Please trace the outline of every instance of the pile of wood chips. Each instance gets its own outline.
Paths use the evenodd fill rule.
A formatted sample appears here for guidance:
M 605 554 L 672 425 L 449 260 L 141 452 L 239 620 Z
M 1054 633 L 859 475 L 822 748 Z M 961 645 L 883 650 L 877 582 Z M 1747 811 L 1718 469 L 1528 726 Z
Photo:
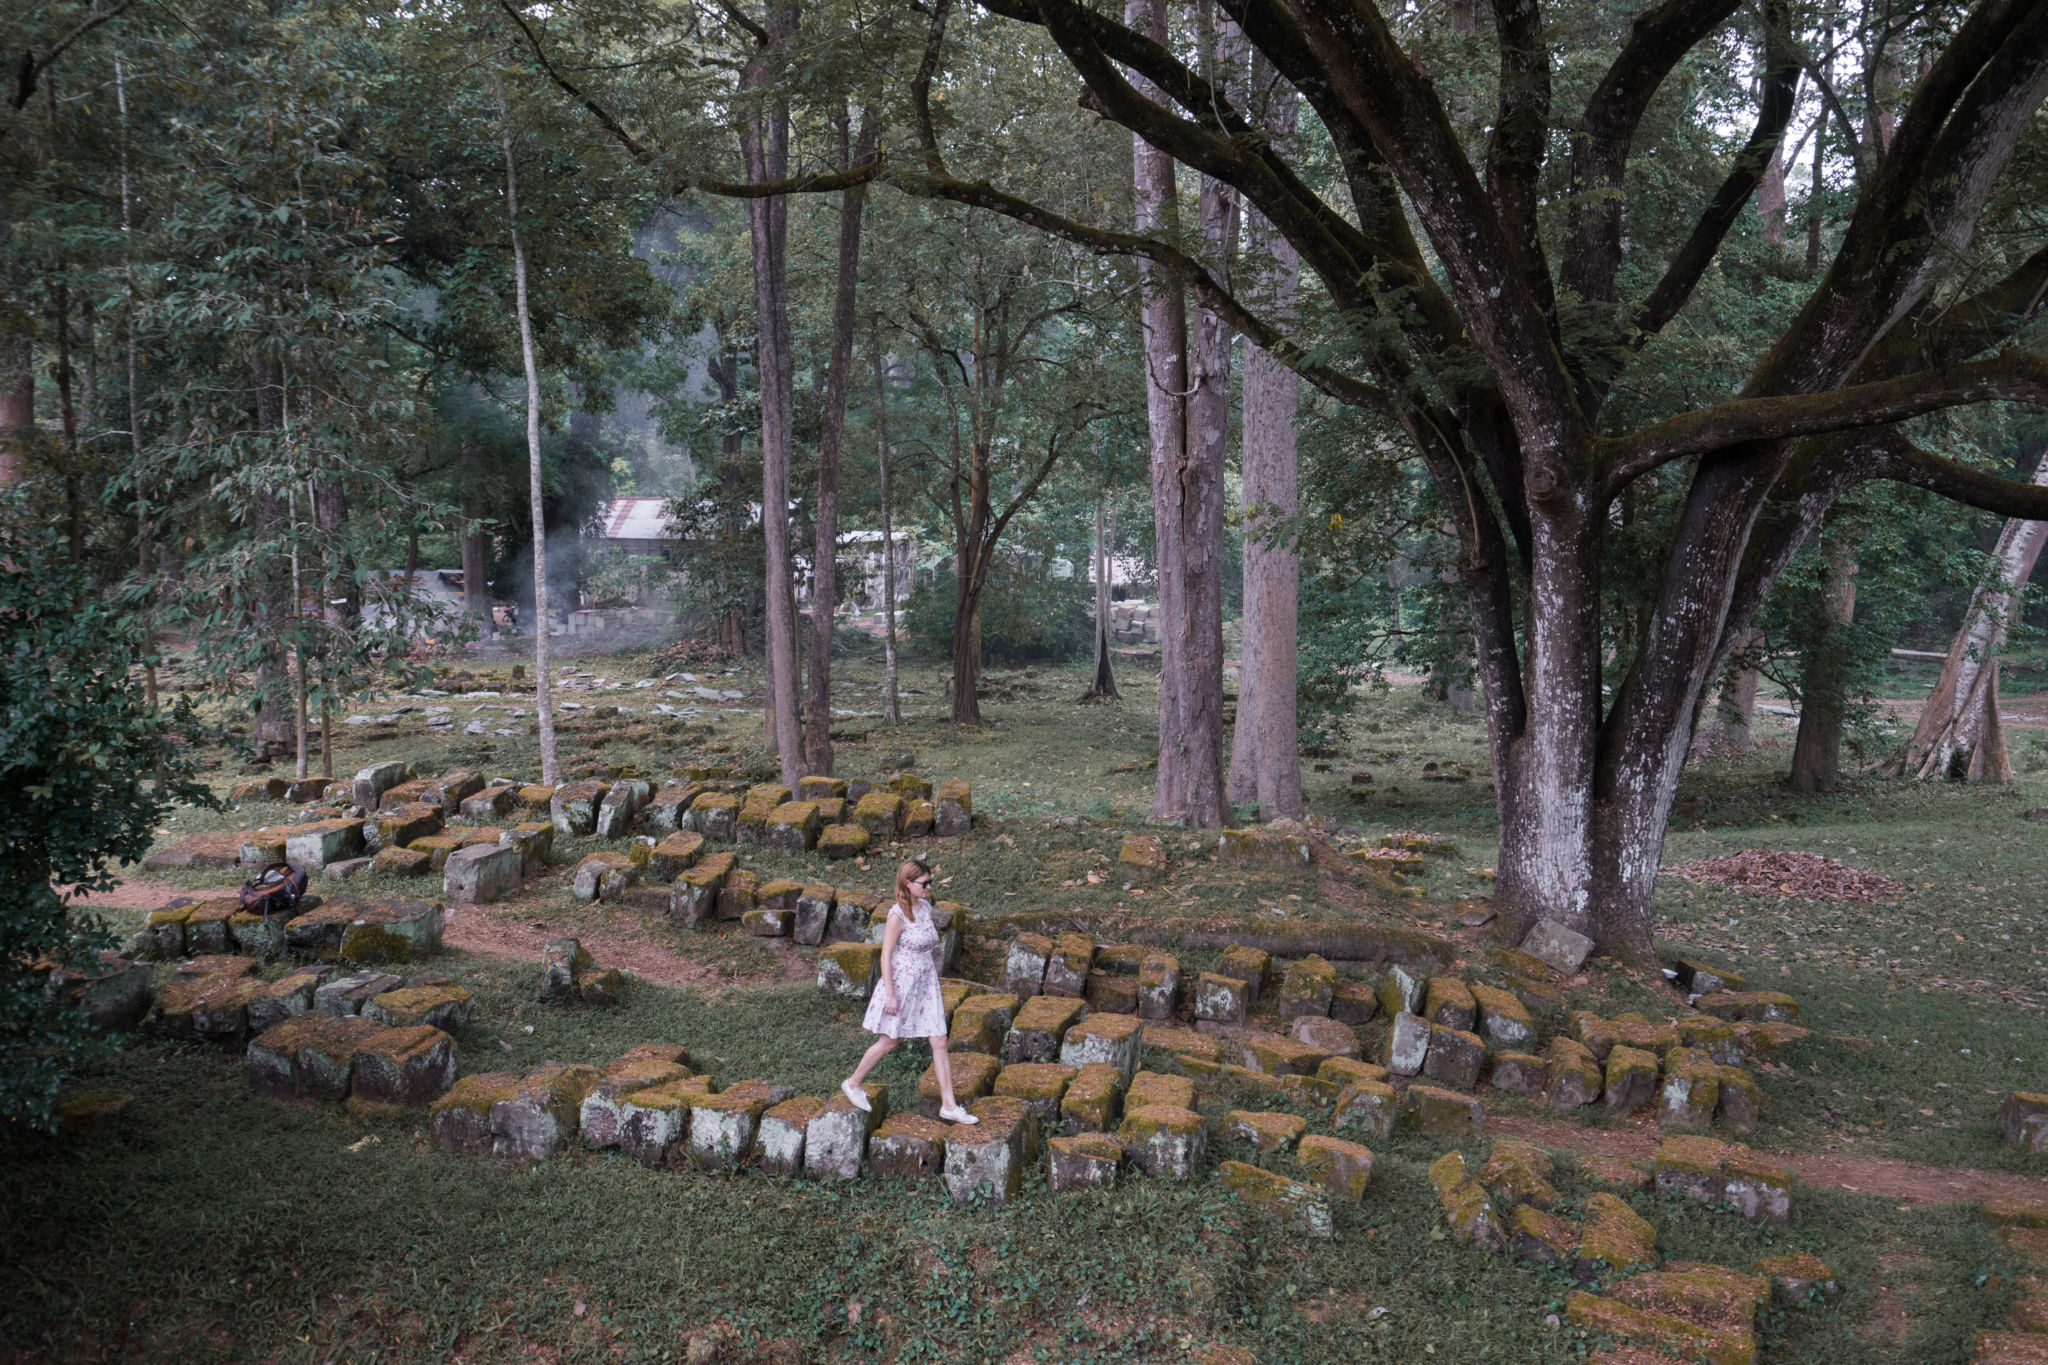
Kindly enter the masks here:
M 1869 903 L 1906 894 L 1908 886 L 1891 878 L 1859 869 L 1815 853 L 1758 848 L 1662 869 L 1663 874 L 1677 875 L 1697 884 L 1714 886 L 1748 894 L 1767 894 L 1821 901 Z

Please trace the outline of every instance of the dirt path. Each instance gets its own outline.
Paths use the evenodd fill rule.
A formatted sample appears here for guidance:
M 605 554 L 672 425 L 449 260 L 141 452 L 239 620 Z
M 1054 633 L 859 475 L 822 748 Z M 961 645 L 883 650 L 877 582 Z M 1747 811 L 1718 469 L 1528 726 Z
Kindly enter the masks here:
M 151 911 L 161 908 L 171 900 L 183 895 L 200 895 L 167 883 L 132 880 L 124 882 L 109 892 L 90 893 L 77 898 L 70 903 L 100 909 L 127 909 Z M 234 894 L 230 891 L 208 891 L 205 895 Z M 61 895 L 68 888 L 59 888 Z
M 1791 1153 L 1771 1151 L 1768 1158 L 1792 1170 L 1802 1183 L 1899 1200 L 1903 1204 L 1955 1203 L 2005 1197 L 2048 1199 L 2048 1177 L 1936 1166 L 1890 1158 L 1833 1153 Z M 1563 1121 L 1526 1116 L 1488 1115 L 1487 1129 L 1556 1149 L 1580 1150 L 1647 1163 L 1654 1155 L 1661 1136 L 1654 1122 L 1642 1121 L 1625 1127 L 1594 1129 Z
M 649 982 L 705 988 L 734 984 L 732 973 L 682 956 L 660 940 L 631 910 L 611 912 L 606 925 L 583 924 L 571 930 L 534 917 L 515 903 L 488 907 L 469 906 L 449 907 L 443 939 L 445 945 L 469 952 L 538 963 L 546 941 L 572 933 L 601 965 L 626 970 Z M 773 977 L 748 976 L 749 982 L 811 980 L 817 967 L 796 953 L 788 939 L 756 941 L 781 951 L 780 969 Z

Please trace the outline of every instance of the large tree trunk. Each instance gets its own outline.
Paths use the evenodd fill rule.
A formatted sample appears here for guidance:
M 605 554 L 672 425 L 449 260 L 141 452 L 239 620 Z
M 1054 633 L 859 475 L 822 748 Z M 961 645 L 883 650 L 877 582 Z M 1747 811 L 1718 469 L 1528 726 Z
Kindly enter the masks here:
M 1848 632 L 1854 617 L 1856 563 L 1853 533 L 1846 526 L 1837 528 L 1826 547 L 1826 576 L 1819 601 L 1814 604 L 1819 614 L 1817 637 L 1810 643 L 1801 662 L 1800 717 L 1789 781 L 1794 790 L 1813 793 L 1836 791 L 1840 780 L 1840 755 L 1848 689 Z
M 496 83 L 506 172 L 506 199 L 514 266 L 515 306 L 526 385 L 526 432 L 529 460 L 529 490 L 533 544 L 533 555 L 536 698 L 543 785 L 556 786 L 561 780 L 554 724 L 550 651 L 550 614 L 541 433 L 541 393 L 529 296 L 527 262 L 518 222 L 517 182 L 511 129 L 502 83 Z
M 1198 826 L 1219 826 L 1225 816 L 1221 748 L 1220 547 L 1222 473 L 1199 465 L 1190 441 L 1187 321 L 1183 287 L 1174 276 L 1141 259 L 1142 313 L 1161 637 L 1160 746 L 1152 818 Z M 1135 224 L 1139 232 L 1171 236 L 1177 228 L 1174 161 L 1140 137 L 1134 137 Z M 1128 0 L 1125 23 L 1160 42 L 1166 41 L 1164 0 Z M 1206 596 L 1215 592 L 1213 639 Z
M 2008 520 L 1993 551 L 1991 571 L 1974 592 L 1960 628 L 1947 653 L 1942 671 L 1924 706 L 1905 756 L 1905 769 L 1917 777 L 1961 777 L 1973 781 L 2010 781 L 2011 771 L 1997 715 L 1997 662 L 2013 618 L 2017 599 L 2024 590 L 2048 536 L 2048 522 Z M 2048 455 L 2044 455 L 2034 470 L 2033 483 L 2048 486 Z
M 810 698 L 803 743 L 805 770 L 812 775 L 832 774 L 830 668 L 837 600 L 838 472 L 851 376 L 857 278 L 866 183 L 851 186 L 843 193 L 830 355 L 820 446 L 811 607 L 812 641 L 809 663 Z M 876 117 L 871 109 L 864 114 L 860 142 L 862 160 L 872 153 L 876 137 Z M 842 167 L 850 166 L 854 159 L 848 140 L 847 113 L 842 103 L 839 122 Z
M 1294 371 L 1248 341 L 1245 349 L 1241 454 L 1243 504 L 1246 510 L 1243 555 L 1244 601 L 1238 699 L 1227 794 L 1233 804 L 1255 804 L 1262 819 L 1303 814 L 1297 706 L 1299 551 L 1292 541 L 1270 543 L 1272 526 L 1292 519 L 1298 508 L 1297 419 L 1300 382 Z M 1299 253 L 1256 212 L 1248 224 L 1248 258 L 1262 274 L 1255 295 L 1282 325 L 1294 321 Z M 1278 137 L 1292 137 L 1298 104 L 1292 86 L 1275 90 L 1265 121 Z
M 885 722 L 892 725 L 901 724 L 896 635 L 895 562 L 892 519 L 885 363 L 879 327 L 876 327 L 872 344 L 876 391 L 874 420 L 877 450 L 881 527 L 882 532 L 885 669 L 883 710 Z
M 1754 710 L 1760 679 L 1760 670 L 1755 661 L 1740 652 L 1756 649 L 1760 633 L 1752 630 L 1744 632 L 1737 659 L 1723 674 L 1715 711 L 1720 742 L 1733 753 L 1747 753 L 1751 748 Z
M 983 574 L 980 560 L 990 549 L 982 545 L 979 533 L 982 518 L 970 517 L 967 535 L 956 538 L 954 561 L 955 603 L 950 655 L 952 697 L 950 714 L 955 724 L 978 725 L 982 720 L 978 700 L 982 648 L 979 611 Z M 972 504 L 979 507 L 978 497 Z
M 768 736 L 776 752 L 784 785 L 794 788 L 802 775 L 803 757 L 798 707 L 795 615 L 788 502 L 792 436 L 794 371 L 787 297 L 787 197 L 779 195 L 749 198 L 746 202 L 754 273 L 763 472 L 762 515 L 765 557 Z M 787 176 L 789 119 L 786 103 L 774 98 L 743 120 L 740 135 L 747 176 L 754 183 L 777 181 Z M 780 2 L 769 7 L 769 43 L 778 45 L 796 31 L 795 9 Z M 769 53 L 764 50 L 742 75 L 741 88 L 758 89 L 767 81 Z
M 26 309 L 17 313 L 20 323 L 0 328 L 0 489 L 19 482 L 26 476 L 26 461 L 35 439 L 35 391 L 33 338 L 26 326 Z M 19 298 L 27 285 L 22 272 L 10 269 L 0 273 L 0 287 Z M 12 222 L 4 201 L 0 201 L 0 249 L 8 246 L 13 234 Z

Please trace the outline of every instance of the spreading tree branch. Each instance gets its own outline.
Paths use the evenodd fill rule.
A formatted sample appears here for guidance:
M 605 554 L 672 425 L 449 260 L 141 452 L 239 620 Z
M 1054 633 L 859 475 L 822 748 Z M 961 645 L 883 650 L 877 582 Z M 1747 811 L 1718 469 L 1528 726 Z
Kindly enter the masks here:
M 1867 477 L 1904 483 L 1925 489 L 1953 501 L 2004 517 L 2031 520 L 2048 520 L 2048 488 L 2031 482 L 2005 478 L 1934 455 L 1894 432 L 1881 442 L 1866 464 Z
M 36 90 L 38 78 L 49 70 L 58 58 L 82 37 L 129 10 L 138 0 L 123 0 L 107 12 L 91 15 L 55 43 L 46 55 L 38 59 L 33 52 L 24 52 L 17 72 L 15 93 L 10 97 L 10 105 L 17 111 L 23 109 Z

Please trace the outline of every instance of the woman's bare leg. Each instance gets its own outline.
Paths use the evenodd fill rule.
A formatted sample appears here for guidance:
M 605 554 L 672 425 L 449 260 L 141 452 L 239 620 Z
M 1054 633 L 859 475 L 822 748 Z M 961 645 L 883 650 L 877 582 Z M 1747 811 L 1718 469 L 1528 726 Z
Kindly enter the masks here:
M 947 1109 L 959 1109 L 955 1096 L 948 1049 L 948 1039 L 946 1035 L 933 1035 L 929 1039 L 933 1060 L 934 1071 L 939 1082 L 943 1107 Z
M 878 1038 L 866 1051 L 845 1085 L 858 1088 L 875 1066 L 897 1046 L 897 1039 L 884 1036 Z M 950 1095 L 950 1081 L 945 1092 Z

